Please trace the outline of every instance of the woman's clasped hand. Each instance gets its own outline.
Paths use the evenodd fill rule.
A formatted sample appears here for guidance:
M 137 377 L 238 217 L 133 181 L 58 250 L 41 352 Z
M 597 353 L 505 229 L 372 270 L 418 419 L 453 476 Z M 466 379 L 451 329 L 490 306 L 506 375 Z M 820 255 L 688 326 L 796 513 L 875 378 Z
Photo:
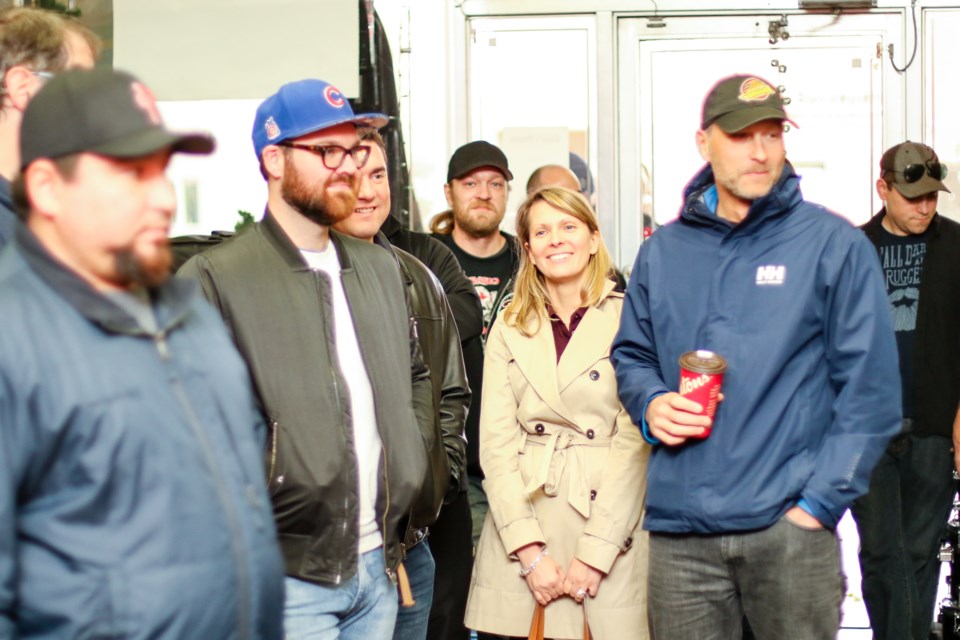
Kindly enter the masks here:
M 603 573 L 574 558 L 565 574 L 557 562 L 550 556 L 543 545 L 533 544 L 518 550 L 517 555 L 522 567 L 521 574 L 539 604 L 544 605 L 557 598 L 568 596 L 580 603 L 588 596 L 592 597 L 596 596 Z

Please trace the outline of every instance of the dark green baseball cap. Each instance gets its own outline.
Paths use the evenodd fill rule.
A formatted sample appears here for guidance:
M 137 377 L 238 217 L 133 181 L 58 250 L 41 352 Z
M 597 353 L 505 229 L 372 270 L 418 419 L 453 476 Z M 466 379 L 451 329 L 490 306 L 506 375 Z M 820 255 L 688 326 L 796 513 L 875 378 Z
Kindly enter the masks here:
M 144 84 L 128 73 L 105 68 L 92 70 L 75 69 L 59 72 L 43 86 L 26 107 L 22 121 L 20 143 L 22 169 L 39 158 L 53 159 L 76 153 L 87 152 L 118 159 L 130 159 L 146 156 L 166 148 L 176 152 L 208 155 L 215 147 L 214 139 L 206 133 L 181 133 L 168 131 L 164 126 L 152 92 Z
M 711 89 L 703 102 L 700 130 L 706 130 L 710 125 L 715 124 L 726 133 L 735 133 L 760 121 L 774 119 L 788 122 L 797 126 L 786 114 L 783 99 L 778 90 L 765 80 L 752 75 L 734 75 L 718 81 Z
M 883 155 L 880 162 L 881 176 L 906 198 L 913 198 L 939 191 L 950 192 L 943 182 L 947 174 L 947 166 L 941 163 L 935 151 L 925 144 L 906 141 L 889 148 Z

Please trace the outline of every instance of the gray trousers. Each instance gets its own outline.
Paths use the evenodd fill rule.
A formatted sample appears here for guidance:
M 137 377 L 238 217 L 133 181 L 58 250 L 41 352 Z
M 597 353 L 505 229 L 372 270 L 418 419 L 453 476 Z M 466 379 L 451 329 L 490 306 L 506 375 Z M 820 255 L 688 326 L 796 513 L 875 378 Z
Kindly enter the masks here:
M 808 530 L 782 518 L 769 528 L 755 532 L 712 535 L 685 535 L 650 533 L 648 602 L 651 636 L 654 640 L 740 640 L 742 633 L 742 619 L 747 619 L 757 639 L 834 640 L 839 627 L 840 606 L 843 596 L 843 580 L 840 570 L 838 541 L 834 531 L 825 529 Z

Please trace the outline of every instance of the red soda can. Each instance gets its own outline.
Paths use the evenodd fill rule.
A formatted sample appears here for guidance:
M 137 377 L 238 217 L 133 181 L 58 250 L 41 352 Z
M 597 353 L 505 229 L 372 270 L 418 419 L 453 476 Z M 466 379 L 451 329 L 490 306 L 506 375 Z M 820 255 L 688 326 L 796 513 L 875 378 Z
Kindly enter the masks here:
M 727 362 L 722 356 L 707 350 L 695 350 L 683 354 L 679 359 L 681 370 L 679 389 L 680 395 L 687 397 L 700 404 L 703 409 L 702 414 L 711 418 L 715 416 L 723 379 L 727 366 Z M 701 435 L 691 437 L 696 438 L 705 438 L 709 436 L 712 428 L 707 428 Z

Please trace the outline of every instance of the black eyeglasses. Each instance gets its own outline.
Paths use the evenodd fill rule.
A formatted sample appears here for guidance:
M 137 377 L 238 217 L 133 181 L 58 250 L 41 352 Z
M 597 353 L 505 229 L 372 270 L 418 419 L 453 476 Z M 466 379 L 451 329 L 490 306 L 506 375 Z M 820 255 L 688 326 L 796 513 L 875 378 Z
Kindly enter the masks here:
M 895 171 L 893 172 L 902 174 L 905 182 L 909 184 L 915 183 L 923 178 L 925 174 L 937 180 L 943 180 L 947 175 L 947 165 L 937 162 L 929 161 L 922 164 L 909 164 L 901 171 Z
M 358 169 L 363 168 L 369 159 L 371 150 L 370 145 L 358 145 L 349 149 L 338 145 L 312 145 L 289 142 L 279 142 L 277 146 L 303 150 L 318 155 L 327 169 L 333 170 L 340 169 L 348 154 Z

